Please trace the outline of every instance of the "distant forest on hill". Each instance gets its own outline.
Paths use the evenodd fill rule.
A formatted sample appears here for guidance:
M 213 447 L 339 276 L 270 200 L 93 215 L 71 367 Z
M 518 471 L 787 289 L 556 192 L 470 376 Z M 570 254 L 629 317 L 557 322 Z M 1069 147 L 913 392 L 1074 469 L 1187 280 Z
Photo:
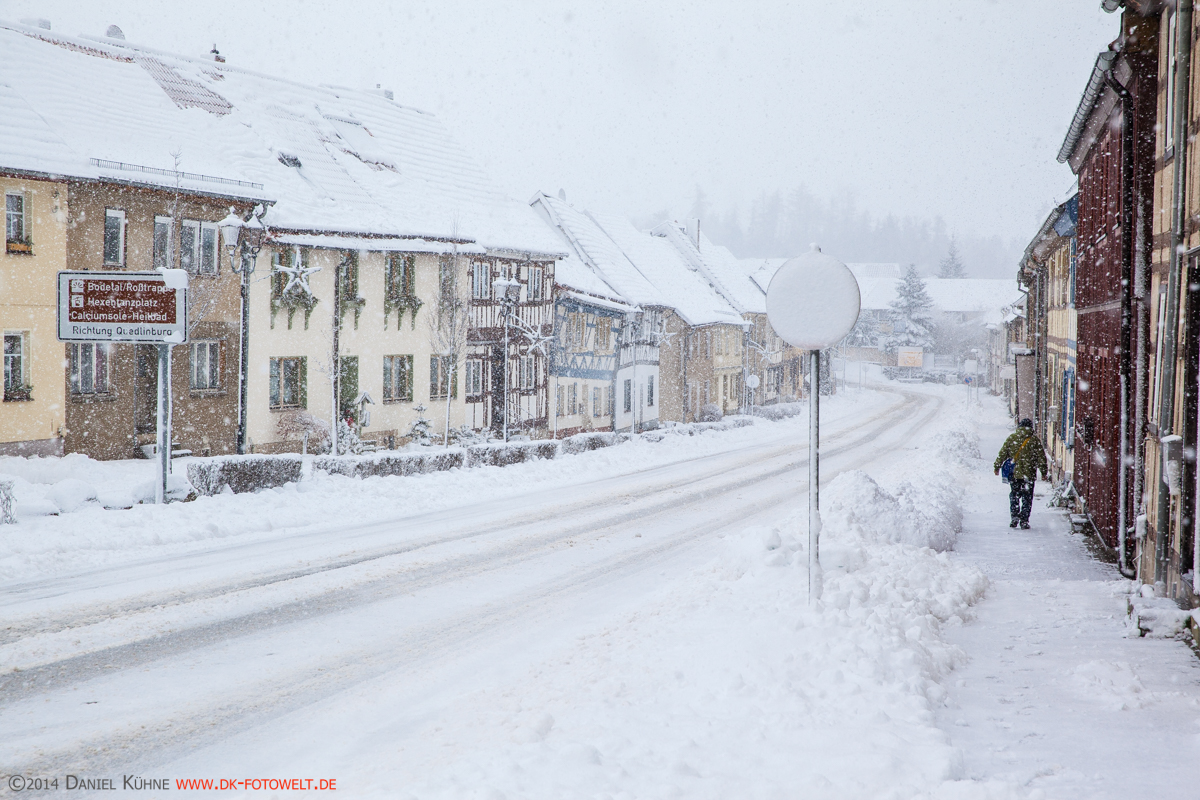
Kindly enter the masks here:
M 819 243 L 823 250 L 847 262 L 890 262 L 916 265 L 924 275 L 936 275 L 939 263 L 947 256 L 952 234 L 941 217 L 929 218 L 887 216 L 877 217 L 858 207 L 854 200 L 823 200 L 802 187 L 789 192 L 763 193 L 753 202 L 748 214 L 735 207 L 719 210 L 698 187 L 689 217 L 701 219 L 701 229 L 714 243 L 725 246 L 739 258 L 787 257 L 806 251 L 811 242 Z M 1015 278 L 1018 263 L 1027 242 L 960 231 L 952 232 L 968 278 Z M 671 214 L 665 212 L 635 221 L 639 228 L 649 228 Z

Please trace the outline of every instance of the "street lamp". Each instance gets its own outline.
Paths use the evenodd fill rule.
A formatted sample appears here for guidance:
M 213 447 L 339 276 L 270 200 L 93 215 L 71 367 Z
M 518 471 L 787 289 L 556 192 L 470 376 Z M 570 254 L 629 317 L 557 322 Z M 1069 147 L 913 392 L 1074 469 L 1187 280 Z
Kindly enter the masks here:
M 503 440 L 508 443 L 509 391 L 509 368 L 508 364 L 511 320 L 515 308 L 519 300 L 520 282 L 508 277 L 493 281 L 493 287 L 497 287 L 500 294 L 499 298 L 502 306 L 505 326 L 504 335 L 504 357 L 503 361 L 504 387 Z
M 249 341 L 249 313 L 248 294 L 250 277 L 255 270 L 257 255 L 261 249 L 266 230 L 261 221 L 262 212 L 258 207 L 248 222 L 244 221 L 232 210 L 218 225 L 229 256 L 231 270 L 240 276 L 241 320 L 240 361 L 236 450 L 238 454 L 245 454 L 247 426 L 247 390 L 249 366 L 248 351 Z

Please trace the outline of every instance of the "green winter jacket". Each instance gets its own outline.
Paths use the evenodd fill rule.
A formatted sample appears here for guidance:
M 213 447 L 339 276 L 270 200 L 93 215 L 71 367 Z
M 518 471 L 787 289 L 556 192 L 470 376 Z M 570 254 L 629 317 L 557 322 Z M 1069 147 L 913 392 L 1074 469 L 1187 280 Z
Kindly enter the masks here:
M 1005 440 L 994 463 L 994 470 L 999 470 L 1006 459 L 1012 458 L 1015 463 L 1013 478 L 1023 480 L 1036 480 L 1039 470 L 1044 480 L 1047 472 L 1047 462 L 1042 444 L 1031 428 L 1019 428 Z

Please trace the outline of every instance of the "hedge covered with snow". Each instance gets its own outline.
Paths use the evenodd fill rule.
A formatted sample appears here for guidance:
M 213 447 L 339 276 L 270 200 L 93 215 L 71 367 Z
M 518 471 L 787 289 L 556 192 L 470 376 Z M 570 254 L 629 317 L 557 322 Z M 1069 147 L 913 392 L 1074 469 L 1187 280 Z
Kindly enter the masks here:
M 590 432 L 567 437 L 561 440 L 561 449 L 563 454 L 574 455 L 589 451 L 609 447 L 629 440 L 628 434 L 620 434 L 609 432 Z
M 193 459 L 187 466 L 188 480 L 199 494 L 211 496 L 223 492 L 226 486 L 234 493 L 252 492 L 267 488 L 278 487 L 290 482 L 298 482 L 302 476 L 303 458 L 298 455 L 243 455 Z
M 541 459 L 554 459 L 559 453 L 559 442 L 554 440 L 543 441 L 494 443 L 475 445 L 467 448 L 467 458 L 469 467 L 486 466 L 503 466 Z
M 316 458 L 312 468 L 329 473 L 359 478 L 375 476 L 408 476 L 436 472 L 464 466 L 467 456 L 461 448 L 424 453 L 401 452 L 389 453 L 379 453 L 361 456 L 328 456 Z

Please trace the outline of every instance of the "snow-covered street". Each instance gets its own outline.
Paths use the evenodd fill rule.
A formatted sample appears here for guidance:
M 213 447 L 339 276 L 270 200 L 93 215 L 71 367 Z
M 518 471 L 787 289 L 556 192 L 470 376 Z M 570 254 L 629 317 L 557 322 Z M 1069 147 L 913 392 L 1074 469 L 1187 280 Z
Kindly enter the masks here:
M 628 444 L 546 462 L 365 481 L 319 475 L 279 490 L 124 511 L 87 510 L 5 529 L 0 763 L 25 776 L 172 779 L 329 779 L 353 797 L 795 797 L 1079 798 L 1136 796 L 1144 786 L 1178 793 L 1194 775 L 1200 743 L 1200 674 L 1193 651 L 1177 639 L 1129 638 L 1124 611 L 1130 584 L 1092 556 L 1061 514 L 1039 497 L 1031 531 L 1008 529 L 1005 487 L 991 475 L 990 458 L 1007 429 L 999 404 L 967 405 L 962 387 L 886 385 L 848 390 L 827 401 L 822 450 L 825 588 L 820 607 L 807 607 L 804 563 L 807 424 L 803 417 L 696 436 Z M 273 796 L 242 785 L 222 796 Z M 89 541 L 77 531 L 84 514 L 96 532 Z M 103 555 L 74 553 L 87 540 Z

